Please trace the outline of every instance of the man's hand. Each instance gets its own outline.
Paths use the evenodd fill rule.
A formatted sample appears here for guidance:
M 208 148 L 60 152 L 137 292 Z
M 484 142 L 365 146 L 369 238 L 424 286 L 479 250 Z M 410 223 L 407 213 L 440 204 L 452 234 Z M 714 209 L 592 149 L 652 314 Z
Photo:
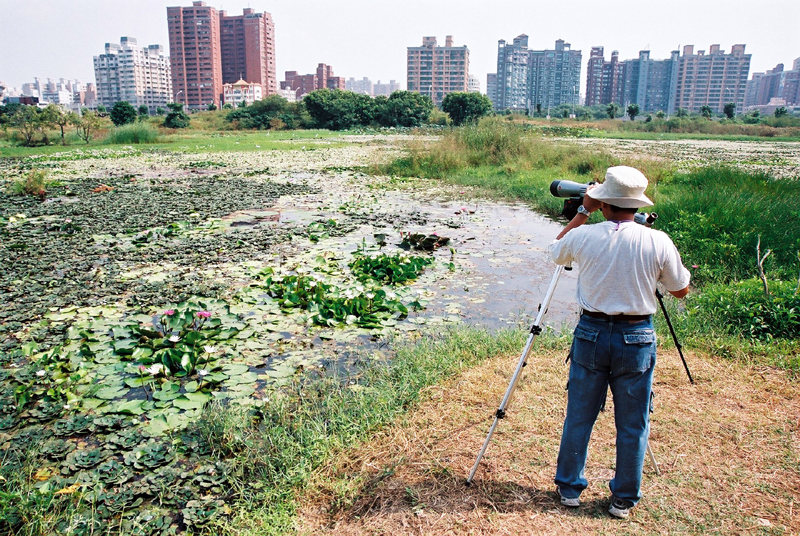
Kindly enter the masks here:
M 588 216 L 578 213 L 559 234 L 556 238 L 556 240 L 560 240 L 564 236 L 571 230 L 583 224 L 588 220 Z M 593 212 L 601 208 L 601 201 L 591 198 L 587 193 L 598 185 L 595 184 L 588 186 L 586 193 L 583 198 L 583 206 L 588 212 Z

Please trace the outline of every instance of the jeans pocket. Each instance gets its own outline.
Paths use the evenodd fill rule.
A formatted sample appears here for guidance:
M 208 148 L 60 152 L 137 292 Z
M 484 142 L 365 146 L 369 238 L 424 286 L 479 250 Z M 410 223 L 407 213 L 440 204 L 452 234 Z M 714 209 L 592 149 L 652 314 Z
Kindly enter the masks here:
M 649 328 L 633 330 L 623 333 L 623 372 L 641 372 L 650 369 L 653 365 L 655 359 L 656 349 L 656 336 L 654 330 Z
M 575 329 L 573 343 L 571 352 L 572 360 L 577 363 L 591 369 L 595 369 L 595 354 L 596 344 L 600 331 L 584 327 L 578 325 Z

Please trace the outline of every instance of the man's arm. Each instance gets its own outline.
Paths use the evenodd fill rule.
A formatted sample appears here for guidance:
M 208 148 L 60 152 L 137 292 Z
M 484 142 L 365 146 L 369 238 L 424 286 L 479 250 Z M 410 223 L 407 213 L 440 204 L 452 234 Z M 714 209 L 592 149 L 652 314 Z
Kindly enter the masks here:
M 589 216 L 579 213 L 578 213 L 559 234 L 555 240 L 559 240 L 565 236 L 569 231 L 582 225 L 589 219 Z M 583 202 L 583 207 L 590 213 L 601 208 L 601 202 L 592 198 L 588 195 L 584 195 Z M 587 192 L 597 185 L 591 185 L 587 190 Z
M 685 297 L 689 292 L 689 288 L 688 286 L 683 289 L 676 291 L 669 291 L 672 295 L 679 299 Z

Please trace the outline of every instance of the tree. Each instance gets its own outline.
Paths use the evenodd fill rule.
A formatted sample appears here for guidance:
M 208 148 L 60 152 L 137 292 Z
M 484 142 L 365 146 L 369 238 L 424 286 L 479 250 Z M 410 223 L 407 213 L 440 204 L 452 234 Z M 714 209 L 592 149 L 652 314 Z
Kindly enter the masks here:
M 119 101 L 111 108 L 110 117 L 113 124 L 117 127 L 136 122 L 137 117 L 137 113 L 133 106 L 128 101 Z
M 493 106 L 491 100 L 486 96 L 479 93 L 457 92 L 453 92 L 445 96 L 442 102 L 441 109 L 449 115 L 454 125 L 459 126 L 466 123 L 475 123 L 482 117 L 488 115 L 492 112 Z
M 91 139 L 92 133 L 99 128 L 101 121 L 97 113 L 91 111 L 83 107 L 81 117 L 74 113 L 73 123 L 76 127 L 79 137 L 88 144 Z
M 217 110 L 217 107 L 214 102 L 210 102 L 208 105 L 207 110 L 209 111 L 213 111 Z
M 536 106 L 536 112 L 537 116 L 541 116 L 542 111 L 542 107 L 541 103 L 537 103 Z
M 371 97 L 349 91 L 322 89 L 313 91 L 304 97 L 303 104 L 317 127 L 333 130 L 342 130 L 361 125 L 369 125 L 373 120 L 375 109 L 375 103 Z
M 106 113 L 107 111 L 106 107 L 102 104 L 97 106 L 97 112 L 100 113 Z
M 665 112 L 661 110 L 660 110 L 656 112 L 655 116 L 659 119 L 664 119 L 666 116 Z
M 724 105 L 723 110 L 724 113 L 728 119 L 733 119 L 735 115 L 736 105 L 734 102 L 729 102 Z
M 611 103 L 607 104 L 606 110 L 606 114 L 609 119 L 613 119 L 619 116 L 620 106 L 616 103 Z
M 35 106 L 22 106 L 11 118 L 10 122 L 12 126 L 17 128 L 24 141 L 24 145 L 29 146 L 35 145 L 34 139 L 37 133 L 42 132 L 42 143 L 47 143 L 47 137 L 44 129 L 46 124 L 43 116 L 43 112 Z
M 415 92 L 398 90 L 394 92 L 387 98 L 376 97 L 373 117 L 382 127 L 418 127 L 429 119 L 433 108 L 432 100 L 428 97 Z
M 139 118 L 140 120 L 144 120 L 145 118 L 149 117 L 149 108 L 148 106 L 143 104 L 138 107 L 138 112 Z
M 684 118 L 688 116 L 689 114 L 687 110 L 683 108 L 678 108 L 675 114 L 677 118 Z
M 777 118 L 785 116 L 789 113 L 786 107 L 782 106 L 775 109 L 773 115 Z
M 54 125 L 60 128 L 61 142 L 62 145 L 66 145 L 65 134 L 65 128 L 70 124 L 74 122 L 73 118 L 76 114 L 73 112 L 68 112 L 56 105 L 51 103 L 46 107 L 44 111 L 46 115 L 45 120 Z
M 705 105 L 701 107 L 700 112 L 702 116 L 708 119 L 709 119 L 713 116 L 713 112 L 710 106 L 706 105 Z
M 226 103 L 221 107 L 224 109 L 233 109 L 233 107 L 231 103 Z
M 156 115 L 160 116 L 164 115 L 165 112 L 163 108 L 161 107 L 157 107 L 156 110 Z
M 639 105 L 635 103 L 633 103 L 628 106 L 626 110 L 626 113 L 629 117 L 631 121 L 634 121 L 636 117 L 639 113 L 640 109 Z
M 189 126 L 189 117 L 183 109 L 183 103 L 168 103 L 167 105 L 170 111 L 166 115 L 163 125 L 168 128 L 185 128 Z

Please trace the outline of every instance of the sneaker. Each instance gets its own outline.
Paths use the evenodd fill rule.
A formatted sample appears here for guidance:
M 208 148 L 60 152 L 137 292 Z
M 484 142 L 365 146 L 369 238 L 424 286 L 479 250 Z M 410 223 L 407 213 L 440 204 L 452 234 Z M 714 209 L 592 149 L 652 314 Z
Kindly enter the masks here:
M 566 497 L 561 494 L 560 487 L 558 491 L 560 498 L 561 505 L 572 508 L 579 507 L 580 505 L 580 499 L 576 497 L 572 498 Z
M 624 519 L 628 518 L 630 511 L 635 505 L 630 501 L 612 496 L 611 503 L 609 509 L 609 514 L 615 517 L 620 519 Z

